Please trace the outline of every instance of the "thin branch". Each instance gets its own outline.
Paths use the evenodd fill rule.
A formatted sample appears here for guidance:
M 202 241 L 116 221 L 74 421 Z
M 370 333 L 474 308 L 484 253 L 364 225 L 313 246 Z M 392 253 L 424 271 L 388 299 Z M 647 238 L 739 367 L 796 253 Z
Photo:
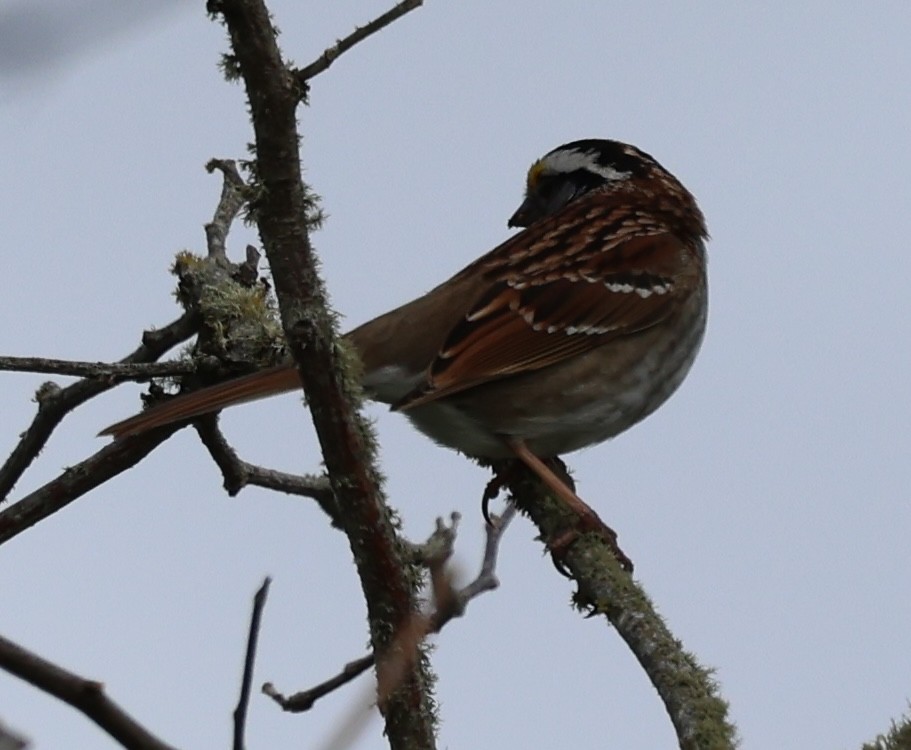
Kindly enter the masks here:
M 138 363 L 126 363 L 122 362 L 112 363 L 66 360 L 31 357 L 0 356 L 0 370 L 62 375 L 105 380 L 110 385 L 125 381 L 145 381 L 152 378 L 190 374 L 198 370 L 197 364 L 191 361 L 181 361 Z
M 464 612 L 465 607 L 456 604 L 461 592 L 455 590 L 452 584 L 452 576 L 443 569 L 452 553 L 458 519 L 457 514 L 453 514 L 451 526 L 447 529 L 441 519 L 437 520 L 437 529 L 434 533 L 443 544 L 431 543 L 430 547 L 435 548 L 436 554 L 426 562 L 430 570 L 436 611 L 429 615 L 416 614 L 398 631 L 391 647 L 377 662 L 377 703 L 382 707 L 405 677 L 411 663 L 418 657 L 421 642 L 433 629 L 435 623 L 442 623 Z M 338 728 L 326 745 L 327 750 L 340 750 L 351 747 L 358 735 L 365 726 L 369 715 L 367 708 L 371 702 L 363 701 L 364 708 L 355 707 L 348 719 L 339 723 Z M 499 540 L 505 525 L 487 531 Z M 482 570 L 490 566 L 484 563 Z M 513 516 L 509 513 L 506 522 Z M 500 525 L 499 521 L 491 526 Z
M 124 747 L 133 750 L 173 750 L 172 747 L 153 735 L 106 695 L 102 683 L 80 677 L 48 661 L 0 636 L 0 667 L 45 692 L 67 703 L 81 712 Z
M 0 512 L 0 546 L 32 526 L 60 510 L 98 486 L 135 465 L 185 424 L 174 424 L 150 432 L 110 443 L 88 458 L 66 469 L 57 477 Z
M 245 745 L 244 740 L 245 728 L 258 640 L 262 614 L 268 594 L 271 578 L 266 577 L 254 597 L 242 678 L 241 689 L 238 703 L 233 715 L 234 723 L 233 750 L 244 750 Z
M 362 27 L 358 27 L 352 33 L 324 51 L 318 58 L 309 64 L 295 71 L 298 81 L 304 83 L 328 69 L 336 59 L 359 43 L 381 30 L 409 12 L 423 5 L 423 0 L 403 0 L 388 11 Z
M 350 682 L 369 669 L 375 664 L 375 658 L 372 653 L 345 665 L 340 672 L 329 679 L 307 690 L 298 692 L 289 697 L 282 695 L 271 682 L 263 683 L 262 692 L 273 699 L 285 710 L 291 712 L 304 712 L 310 709 L 317 700 Z
M 69 412 L 93 397 L 110 389 L 114 383 L 93 378 L 82 380 L 62 389 L 52 384 L 43 386 L 37 394 L 38 411 L 34 419 L 0 470 L 0 503 L 4 500 L 27 468 L 43 448 L 55 428 Z M 198 315 L 188 312 L 163 328 L 144 332 L 141 346 L 121 360 L 122 364 L 153 363 L 170 349 L 194 335 L 198 329 Z
M 437 519 L 436 529 L 424 544 L 414 546 L 412 551 L 431 572 L 434 591 L 435 608 L 430 614 L 413 616 L 408 624 L 396 637 L 390 651 L 400 661 L 407 662 L 416 654 L 418 643 L 429 634 L 439 633 L 448 622 L 464 615 L 470 601 L 485 592 L 496 589 L 499 585 L 495 572 L 500 542 L 506 529 L 516 514 L 516 506 L 509 504 L 501 517 L 492 516 L 492 523 L 485 526 L 486 534 L 485 550 L 480 571 L 477 577 L 461 589 L 453 590 L 448 576 L 442 575 L 442 566 L 452 555 L 459 518 L 458 513 L 453 513 L 448 527 L 441 519 Z M 369 654 L 345 665 L 340 672 L 322 683 L 288 696 L 282 695 L 270 681 L 263 685 L 262 692 L 277 702 L 287 712 L 304 712 L 312 708 L 316 701 L 353 680 L 376 663 L 375 654 Z M 401 668 L 392 664 L 392 673 L 400 672 Z
M 433 632 L 439 632 L 446 623 L 454 617 L 463 615 L 468 603 L 484 592 L 494 590 L 499 587 L 499 581 L 496 575 L 496 566 L 502 537 L 517 512 L 516 505 L 509 503 L 501 516 L 492 516 L 491 523 L 485 526 L 486 536 L 485 549 L 481 568 L 476 578 L 457 592 L 456 600 L 459 605 L 458 610 L 446 619 L 441 619 L 433 624 Z
M 719 695 L 711 670 L 701 666 L 672 634 L 644 591 L 622 567 L 610 545 L 598 534 L 582 534 L 560 553 L 560 566 L 578 584 L 574 603 L 590 616 L 602 614 L 629 647 L 652 682 L 663 702 L 676 732 L 681 750 L 725 750 L 737 747 L 736 729 L 727 716 L 728 705 Z M 518 508 L 529 516 L 538 527 L 545 543 L 565 535 L 576 519 L 567 516 L 565 504 L 555 500 L 537 479 L 525 473 L 513 472 L 505 481 Z
M 227 263 L 226 240 L 232 224 L 244 205 L 246 184 L 237 169 L 236 164 L 233 160 L 223 159 L 211 159 L 206 165 L 206 169 L 210 174 L 217 169 L 223 173 L 223 183 L 221 196 L 214 213 L 212 221 L 205 225 L 205 231 L 207 240 L 208 258 Z
M 338 340 L 335 320 L 329 312 L 309 233 L 318 218 L 314 211 L 316 200 L 302 181 L 296 108 L 305 96 L 306 83 L 289 70 L 279 51 L 272 19 L 262 0 L 209 0 L 207 8 L 223 19 L 230 35 L 234 67 L 244 80 L 255 136 L 255 196 L 251 206 L 272 272 L 285 336 L 308 399 L 309 408 L 366 600 L 372 648 L 381 654 L 389 647 L 397 628 L 408 621 L 417 609 L 416 578 L 403 559 L 394 518 L 383 496 L 373 431 L 358 409 L 361 395 L 357 380 Z M 414 659 L 394 698 L 381 707 L 391 748 L 435 748 L 435 717 L 430 697 L 431 678 L 424 660 Z
M 228 443 L 217 422 L 217 416 L 211 415 L 195 422 L 194 426 L 203 444 L 222 473 L 224 487 L 230 496 L 236 496 L 245 486 L 252 485 L 314 499 L 330 518 L 333 526 L 342 528 L 338 515 L 338 508 L 328 478 L 324 475 L 295 475 L 255 465 L 240 459 L 233 447 Z

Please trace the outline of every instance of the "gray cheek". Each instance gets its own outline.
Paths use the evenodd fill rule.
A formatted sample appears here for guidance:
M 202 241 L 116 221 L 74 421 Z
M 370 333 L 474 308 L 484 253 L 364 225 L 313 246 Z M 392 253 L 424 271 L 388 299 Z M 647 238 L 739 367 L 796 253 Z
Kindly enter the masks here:
M 544 202 L 544 214 L 549 215 L 553 214 L 560 210 L 573 200 L 584 194 L 585 190 L 571 181 L 567 180 Z

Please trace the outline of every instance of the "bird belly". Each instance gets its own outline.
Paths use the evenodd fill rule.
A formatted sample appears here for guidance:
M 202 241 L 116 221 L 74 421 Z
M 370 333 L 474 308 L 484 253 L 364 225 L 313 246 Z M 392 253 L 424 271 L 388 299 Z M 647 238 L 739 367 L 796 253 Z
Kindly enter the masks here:
M 421 405 L 403 412 L 417 429 L 441 445 L 461 452 L 469 456 L 496 459 L 514 457 L 500 434 L 492 430 L 469 411 L 462 408 L 451 400 L 440 400 Z

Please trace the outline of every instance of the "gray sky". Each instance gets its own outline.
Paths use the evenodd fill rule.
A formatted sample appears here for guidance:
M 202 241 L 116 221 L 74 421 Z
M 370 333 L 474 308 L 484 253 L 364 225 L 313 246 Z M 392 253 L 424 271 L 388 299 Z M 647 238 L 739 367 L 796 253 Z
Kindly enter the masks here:
M 911 12 L 907 3 L 766 3 L 762 9 L 733 4 L 432 1 L 346 56 L 313 82 L 312 107 L 301 111 L 305 171 L 331 218 L 315 239 L 336 307 L 352 326 L 424 291 L 503 239 L 530 161 L 561 142 L 588 136 L 624 139 L 655 155 L 695 193 L 710 223 L 711 312 L 707 340 L 687 383 L 660 412 L 615 441 L 569 457 L 581 492 L 613 527 L 674 632 L 716 672 L 747 748 L 852 748 L 884 728 L 911 700 L 911 502 L 909 231 Z M 251 136 L 241 86 L 225 84 L 215 66 L 226 42 L 199 2 L 112 20 L 114 3 L 94 1 L 77 17 L 58 3 L 22 22 L 23 1 L 0 13 L 0 50 L 17 38 L 19 52 L 0 54 L 0 150 L 4 291 L 0 299 L 0 353 L 112 360 L 135 348 L 142 329 L 168 323 L 178 314 L 167 269 L 177 249 L 204 250 L 203 223 L 210 217 L 221 186 L 202 169 L 209 157 L 241 157 Z M 120 703 L 169 742 L 185 748 L 228 747 L 252 593 L 266 572 L 274 576 L 255 677 L 289 691 L 320 681 L 363 652 L 367 639 L 363 601 L 345 540 L 310 502 L 249 489 L 232 500 L 192 431 L 184 431 L 135 469 L 0 548 L 0 632 L 81 674 L 102 680 Z M 673 746 L 672 731 L 655 692 L 615 633 L 569 609 L 570 584 L 555 574 L 528 521 L 518 520 L 504 541 L 499 591 L 484 597 L 440 636 L 434 657 L 443 722 L 439 747 L 607 747 L 642 750 Z M 478 498 L 488 476 L 464 458 L 432 445 L 401 418 L 375 407 L 390 494 L 412 538 L 424 538 L 438 515 L 463 512 L 458 564 L 473 576 L 483 538 Z M 320 464 L 310 427 L 295 395 L 225 414 L 224 429 L 245 458 L 288 470 L 315 471 Z M 78 713 L 0 673 L 0 718 L 45 748 L 110 748 L 115 744 Z M 125 385 L 70 416 L 12 496 L 16 499 L 99 447 L 96 430 L 138 407 L 138 388 Z M 286 54 L 301 64 L 391 3 L 272 2 Z M 251 747 L 316 747 L 365 689 L 365 683 L 333 694 L 307 716 L 284 715 L 266 698 L 254 695 L 248 729 Z M 0 452 L 5 457 L 33 415 L 32 393 L 44 377 L 0 372 Z M 377 719 L 356 747 L 383 747 Z M 255 236 L 245 229 L 231 237 L 235 258 Z

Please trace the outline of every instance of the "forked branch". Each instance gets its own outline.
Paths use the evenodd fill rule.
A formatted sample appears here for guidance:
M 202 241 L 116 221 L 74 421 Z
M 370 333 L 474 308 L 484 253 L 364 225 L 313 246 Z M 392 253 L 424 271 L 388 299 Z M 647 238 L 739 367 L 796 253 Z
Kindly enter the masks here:
M 481 568 L 476 578 L 462 588 L 453 588 L 451 575 L 444 569 L 453 552 L 459 518 L 458 514 L 453 514 L 449 526 L 438 518 L 436 530 L 424 544 L 412 548 L 412 552 L 430 572 L 434 606 L 429 613 L 415 614 L 397 634 L 388 652 L 394 655 L 383 665 L 386 687 L 379 690 L 381 699 L 399 678 L 404 667 L 417 656 L 419 643 L 430 634 L 438 633 L 453 619 L 463 616 L 470 601 L 483 593 L 497 588 L 496 565 L 501 538 L 517 512 L 511 503 L 500 517 L 492 516 L 492 523 L 486 525 L 486 542 Z M 375 654 L 368 654 L 345 665 L 339 673 L 311 688 L 286 696 L 277 690 L 272 683 L 265 683 L 261 690 L 273 699 L 285 710 L 291 712 L 304 712 L 310 710 L 316 701 L 355 679 L 376 664 Z

